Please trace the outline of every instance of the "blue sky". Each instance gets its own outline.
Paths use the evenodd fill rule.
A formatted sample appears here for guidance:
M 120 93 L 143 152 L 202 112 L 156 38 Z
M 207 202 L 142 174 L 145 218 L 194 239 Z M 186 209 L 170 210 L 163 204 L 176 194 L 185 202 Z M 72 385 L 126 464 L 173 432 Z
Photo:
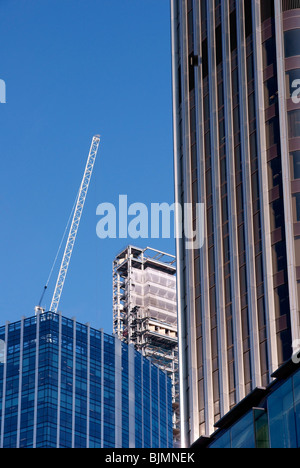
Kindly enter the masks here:
M 101 133 L 102 140 L 76 243 L 60 305 L 63 314 L 108 332 L 112 332 L 112 262 L 115 255 L 130 243 L 140 246 L 151 246 L 174 254 L 174 240 L 161 239 L 155 240 L 98 239 L 96 235 L 96 207 L 103 202 L 118 204 L 119 194 L 127 194 L 129 203 L 142 202 L 148 205 L 157 202 L 173 202 L 174 191 L 173 184 L 170 24 L 169 0 L 0 0 L 0 79 L 5 80 L 7 89 L 7 104 L 0 104 L 0 208 L 1 218 L 0 241 L 0 324 L 33 315 L 49 273 L 82 177 L 93 134 Z M 58 271 L 59 263 L 54 272 L 44 303 L 49 308 Z

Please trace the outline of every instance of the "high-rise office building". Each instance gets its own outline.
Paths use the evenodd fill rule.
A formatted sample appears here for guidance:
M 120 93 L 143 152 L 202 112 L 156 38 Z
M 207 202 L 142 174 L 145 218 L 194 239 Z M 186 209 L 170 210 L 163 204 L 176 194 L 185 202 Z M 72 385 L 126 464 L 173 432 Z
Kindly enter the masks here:
M 0 356 L 0 448 L 150 448 L 154 447 L 165 448 L 173 447 L 172 415 L 172 383 L 166 374 L 135 350 L 133 346 L 129 346 L 112 336 L 52 312 L 48 312 L 0 327 L 0 340 L 2 344 Z
M 178 365 L 177 309 L 176 280 L 176 257 L 150 248 L 143 249 L 129 246 L 116 257 L 113 264 L 113 326 L 114 334 L 121 340 L 129 344 L 133 344 L 137 350 L 159 367 L 165 371 L 172 380 L 174 445 L 179 445 L 179 398 Z
M 200 436 L 214 432 L 214 424 L 255 388 L 268 385 L 273 372 L 292 355 L 292 343 L 299 338 L 300 284 L 300 0 L 171 0 L 172 20 L 174 128 L 176 202 L 181 203 L 205 203 L 205 245 L 199 250 L 185 250 L 184 238 L 178 240 L 177 272 L 179 288 L 179 327 L 181 391 L 181 415 L 183 444 L 188 445 Z M 193 223 L 199 222 L 195 209 Z

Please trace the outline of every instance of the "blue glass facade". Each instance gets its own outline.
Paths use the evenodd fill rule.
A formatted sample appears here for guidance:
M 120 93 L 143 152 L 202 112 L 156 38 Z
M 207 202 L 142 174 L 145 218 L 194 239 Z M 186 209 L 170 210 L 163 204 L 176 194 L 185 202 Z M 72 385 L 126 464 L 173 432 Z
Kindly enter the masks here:
M 77 322 L 52 313 L 47 313 L 0 327 L 0 339 L 6 344 L 5 357 L 0 362 L 0 448 L 72 448 L 169 448 L 173 447 L 171 380 L 161 371 L 132 347 L 122 343 L 114 337 Z
M 220 429 L 209 438 L 200 438 L 194 446 L 214 448 L 300 448 L 300 365 L 289 361 L 273 375 L 277 379 L 266 388 L 262 388 L 257 389 L 242 402 L 240 409 L 238 406 L 215 425 Z

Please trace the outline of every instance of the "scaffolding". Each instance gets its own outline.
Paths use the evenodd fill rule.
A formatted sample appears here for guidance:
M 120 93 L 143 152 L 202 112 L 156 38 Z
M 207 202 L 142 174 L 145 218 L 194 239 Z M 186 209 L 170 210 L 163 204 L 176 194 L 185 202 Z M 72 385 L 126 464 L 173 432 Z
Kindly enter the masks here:
M 151 359 L 153 363 L 166 372 L 172 381 L 173 413 L 173 423 L 174 445 L 179 446 L 179 393 L 178 370 L 177 302 L 176 285 L 176 260 L 174 256 L 150 248 L 142 249 L 129 246 L 116 257 L 113 264 L 113 330 L 120 340 L 132 345 L 145 356 Z

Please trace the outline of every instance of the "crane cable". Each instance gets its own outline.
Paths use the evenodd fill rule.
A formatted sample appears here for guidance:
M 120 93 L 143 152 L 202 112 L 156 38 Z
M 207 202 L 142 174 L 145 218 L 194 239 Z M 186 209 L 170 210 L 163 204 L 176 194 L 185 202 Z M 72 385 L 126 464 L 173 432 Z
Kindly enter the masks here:
M 47 289 L 48 289 L 49 284 L 54 270 L 56 264 L 66 235 L 68 229 L 77 203 L 79 195 L 79 190 L 76 197 L 76 198 L 66 226 L 60 243 L 58 250 L 48 277 L 48 279 L 39 302 L 39 306 L 37 307 L 41 307 L 41 304 Z

